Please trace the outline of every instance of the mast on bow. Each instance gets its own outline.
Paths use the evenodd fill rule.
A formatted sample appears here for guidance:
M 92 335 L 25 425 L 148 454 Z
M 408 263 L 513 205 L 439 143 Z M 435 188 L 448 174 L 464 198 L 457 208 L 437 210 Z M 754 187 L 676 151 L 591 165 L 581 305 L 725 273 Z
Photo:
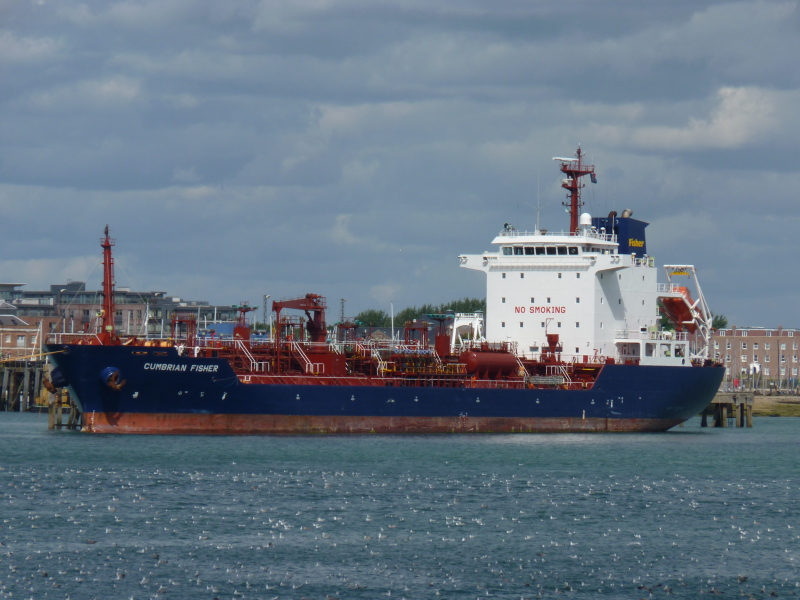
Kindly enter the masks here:
M 103 306 L 101 313 L 101 323 L 102 329 L 98 336 L 102 344 L 106 345 L 111 344 L 118 343 L 119 339 L 114 328 L 115 311 L 114 292 L 114 287 L 115 283 L 114 278 L 113 257 L 111 248 L 115 245 L 115 241 L 109 237 L 109 228 L 107 224 L 104 231 L 106 237 L 100 241 L 103 249 L 103 271 L 104 277 L 102 286 Z

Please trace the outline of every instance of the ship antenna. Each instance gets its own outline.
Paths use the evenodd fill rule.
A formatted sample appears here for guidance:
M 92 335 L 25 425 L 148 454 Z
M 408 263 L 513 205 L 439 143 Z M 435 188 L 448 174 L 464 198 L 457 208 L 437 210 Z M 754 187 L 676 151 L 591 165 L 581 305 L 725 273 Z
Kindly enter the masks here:
M 394 351 L 395 343 L 394 338 L 395 334 L 394 325 L 394 316 L 393 301 L 390 302 L 391 318 L 391 336 L 392 340 L 391 345 L 392 351 Z
M 540 230 L 539 226 L 540 222 L 540 169 L 537 164 L 537 202 L 536 225 L 536 231 L 539 232 Z
M 583 204 L 580 198 L 580 189 L 585 186 L 580 181 L 580 177 L 587 175 L 591 175 L 594 183 L 594 165 L 584 165 L 583 162 L 584 153 L 579 146 L 575 154 L 576 159 L 566 159 L 558 157 L 553 159 L 561 161 L 561 171 L 568 177 L 562 180 L 561 186 L 568 190 L 569 203 L 564 203 L 568 208 L 570 215 L 570 234 L 578 233 L 579 229 L 578 225 L 580 209 Z

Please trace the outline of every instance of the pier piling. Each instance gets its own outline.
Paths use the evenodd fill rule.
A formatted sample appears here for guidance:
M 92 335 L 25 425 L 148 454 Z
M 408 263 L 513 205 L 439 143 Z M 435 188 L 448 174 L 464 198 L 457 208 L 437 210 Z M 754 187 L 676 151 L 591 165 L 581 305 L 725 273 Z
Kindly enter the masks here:
M 55 393 L 50 393 L 48 400 L 48 429 L 80 429 L 80 413 L 66 390 L 59 390 Z M 65 409 L 68 415 L 67 422 L 64 424 L 64 413 Z
M 0 361 L 0 379 L 2 383 L 0 390 L 0 410 L 22 412 L 44 408 L 36 402 L 42 390 L 42 383 L 47 365 L 44 360 L 6 359 Z
M 752 427 L 752 417 L 754 402 L 754 394 L 749 392 L 718 392 L 714 399 L 701 413 L 701 427 L 708 427 L 707 416 L 713 417 L 712 427 L 728 427 L 729 417 L 735 422 L 735 427 Z

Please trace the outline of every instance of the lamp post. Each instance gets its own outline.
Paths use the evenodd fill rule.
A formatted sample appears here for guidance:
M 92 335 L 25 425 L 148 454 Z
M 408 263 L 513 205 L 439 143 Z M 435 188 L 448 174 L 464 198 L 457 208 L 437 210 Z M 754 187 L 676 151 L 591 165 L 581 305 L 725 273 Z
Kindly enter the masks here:
M 267 301 L 271 296 L 265 293 L 264 297 L 263 316 L 264 314 L 263 320 L 265 328 L 268 326 L 267 321 Z M 267 338 L 269 342 L 271 339 L 271 313 L 270 318 L 269 328 L 267 334 Z
M 64 314 L 61 320 L 62 324 L 62 334 L 66 333 L 66 313 L 65 309 L 61 309 L 64 310 Z M 61 295 L 68 290 L 62 288 L 59 292 L 58 301 L 60 307 L 62 304 Z

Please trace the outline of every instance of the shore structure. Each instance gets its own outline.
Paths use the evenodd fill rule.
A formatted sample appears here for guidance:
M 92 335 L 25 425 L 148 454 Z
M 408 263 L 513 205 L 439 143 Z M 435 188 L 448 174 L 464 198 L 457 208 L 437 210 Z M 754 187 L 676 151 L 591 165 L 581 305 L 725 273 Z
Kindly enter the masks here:
M 711 338 L 712 354 L 715 359 L 726 366 L 726 374 L 723 389 L 727 391 L 748 391 L 758 394 L 772 394 L 797 395 L 800 387 L 800 330 L 788 328 L 731 327 L 714 331 Z

